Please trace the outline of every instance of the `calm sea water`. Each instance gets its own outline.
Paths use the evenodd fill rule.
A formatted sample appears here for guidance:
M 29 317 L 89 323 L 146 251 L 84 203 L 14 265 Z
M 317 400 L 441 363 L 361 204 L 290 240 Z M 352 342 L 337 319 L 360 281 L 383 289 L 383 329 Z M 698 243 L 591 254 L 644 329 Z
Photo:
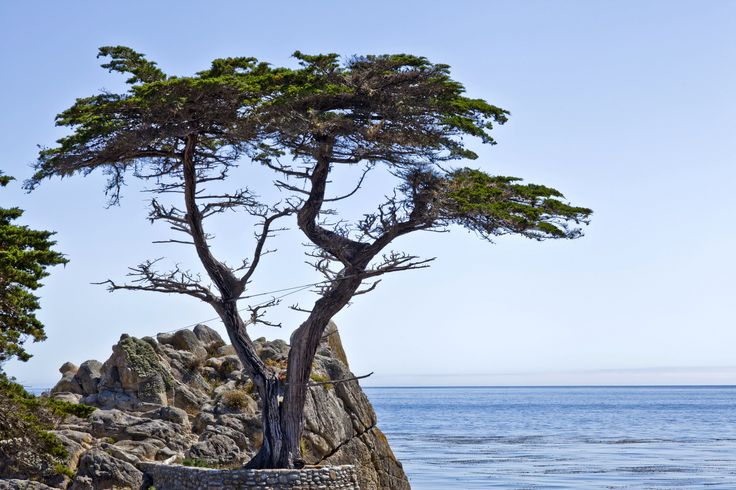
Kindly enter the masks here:
M 561 387 L 549 388 L 502 387 L 498 388 L 365 388 L 378 415 L 379 425 L 386 434 L 396 455 L 403 464 L 414 489 L 688 489 L 695 488 L 736 490 L 736 387 Z

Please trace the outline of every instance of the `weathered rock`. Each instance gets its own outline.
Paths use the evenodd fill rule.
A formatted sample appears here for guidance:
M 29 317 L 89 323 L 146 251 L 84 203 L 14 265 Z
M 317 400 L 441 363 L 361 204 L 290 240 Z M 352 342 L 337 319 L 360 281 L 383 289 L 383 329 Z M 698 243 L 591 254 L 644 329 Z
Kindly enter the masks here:
M 358 470 L 360 489 L 376 489 L 409 490 L 410 485 L 401 465 L 396 459 L 385 436 L 377 427 L 374 427 L 357 437 L 352 438 L 339 448 L 336 452 L 321 460 L 320 464 L 338 465 L 343 464 L 354 464 Z
M 211 412 L 201 411 L 194 419 L 192 425 L 192 431 L 198 434 L 202 433 L 208 425 L 213 425 L 216 421 L 215 417 Z
M 177 349 L 193 353 L 199 359 L 203 360 L 207 358 L 207 351 L 203 345 L 192 331 L 184 329 L 186 330 L 179 330 L 173 334 L 170 344 Z
M 75 379 L 82 389 L 84 393 L 97 393 L 97 387 L 102 376 L 102 363 L 95 360 L 88 360 L 81 364 L 75 375 Z
M 240 450 L 235 442 L 230 438 L 220 434 L 205 432 L 202 436 L 202 440 L 191 447 L 187 453 L 190 458 L 206 461 L 209 465 L 227 465 L 232 464 L 239 460 L 240 456 Z
M 93 448 L 82 456 L 77 474 L 72 482 L 71 490 L 78 490 L 140 489 L 143 483 L 143 473 L 131 464 L 113 457 L 100 449 Z
M 54 490 L 54 488 L 46 485 L 42 483 L 28 480 L 10 479 L 5 480 L 0 480 L 0 490 Z
M 239 358 L 235 355 L 228 355 L 223 357 L 220 364 L 219 370 L 221 374 L 226 375 L 234 371 L 241 371 L 243 368 L 242 364 Z
M 289 348 L 285 341 L 277 339 L 269 343 L 264 344 L 259 351 L 259 357 L 265 361 L 267 360 L 280 361 L 285 360 L 288 355 Z
M 237 355 L 236 351 L 232 345 L 228 344 L 217 349 L 216 353 L 218 358 L 219 357 L 220 357 L 232 355 Z
M 166 345 L 171 345 L 173 337 L 173 333 L 167 332 L 163 332 L 165 333 L 159 333 L 155 336 L 159 344 Z
M 68 456 L 66 463 L 67 468 L 73 471 L 77 468 L 81 455 L 90 448 L 93 442 L 93 438 L 90 434 L 78 431 L 68 430 L 57 430 L 51 431 L 67 452 Z
M 124 455 L 131 457 L 136 461 L 153 460 L 158 452 L 165 447 L 165 443 L 158 439 L 146 439 L 141 441 L 125 440 L 116 442 L 114 445 L 105 448 L 105 450 L 111 451 L 114 456 L 120 459 L 130 462 Z
M 104 374 L 99 383 L 100 388 L 110 391 L 122 391 L 137 398 L 143 402 L 166 405 L 168 401 L 166 390 L 171 381 L 169 375 L 152 346 L 148 343 L 139 339 L 124 335 L 118 343 L 113 348 L 113 355 L 103 365 L 102 370 Z
M 100 438 L 110 438 L 114 440 L 124 439 L 128 438 L 126 431 L 129 427 L 144 421 L 144 419 L 127 413 L 117 409 L 109 410 L 95 410 L 88 419 L 91 434 L 95 437 Z
M 82 400 L 82 395 L 74 393 L 66 392 L 55 392 L 51 391 L 50 396 L 54 399 L 71 403 L 78 403 Z
M 181 425 L 187 428 L 190 424 L 189 419 L 187 412 L 182 409 L 176 407 L 170 406 L 166 406 L 159 409 L 156 415 L 158 418 Z
M 199 324 L 194 327 L 193 333 L 204 346 L 210 354 L 215 353 L 217 349 L 225 345 L 224 341 L 217 331 L 203 324 Z
M 79 369 L 78 368 L 74 363 L 68 361 L 63 364 L 62 365 L 59 369 L 59 373 L 64 374 L 68 372 L 77 373 L 75 372 Z
M 70 421 L 65 427 L 62 443 L 69 448 L 73 460 L 79 458 L 80 471 L 72 483 L 73 488 L 105 488 L 130 465 L 144 467 L 148 462 L 159 461 L 169 464 L 187 457 L 203 460 L 213 465 L 231 466 L 246 463 L 262 443 L 261 423 L 255 395 L 245 395 L 237 407 L 224 404 L 224 394 L 235 390 L 252 391 L 253 386 L 244 373 L 239 359 L 230 345 L 218 345 L 222 338 L 210 327 L 198 326 L 194 332 L 160 334 L 156 338 L 138 339 L 124 335 L 114 347 L 112 356 L 102 364 L 89 361 L 77 368 L 68 365 L 58 386 L 66 391 L 55 390 L 53 397 L 81 401 L 101 408 L 85 421 Z M 356 463 L 362 489 L 409 489 L 408 481 L 382 433 L 377 429 L 375 413 L 356 380 L 310 387 L 305 408 L 304 456 L 308 464 Z M 345 380 L 351 376 L 336 327 L 331 324 L 314 360 L 312 380 Z M 283 341 L 269 341 L 261 337 L 254 342 L 257 352 L 270 365 L 283 369 L 290 347 Z M 93 452 L 94 448 L 105 453 L 109 459 L 102 461 Z M 93 475 L 90 469 L 100 466 L 100 475 Z M 82 470 L 83 461 L 88 454 L 87 469 Z M 87 434 L 88 439 L 80 439 L 79 433 Z M 119 470 L 104 469 L 105 464 Z
M 345 353 L 337 326 L 333 321 L 330 321 L 327 326 L 323 335 L 326 340 L 326 344 L 330 349 L 335 357 L 345 365 L 349 370 L 349 366 L 346 353 Z
M 198 412 L 200 407 L 204 404 L 207 399 L 205 395 L 198 392 L 181 383 L 177 383 L 177 386 L 174 387 L 174 393 L 173 402 L 174 406 L 182 409 L 190 413 L 194 414 Z
M 60 393 L 66 393 L 83 394 L 82 388 L 77 381 L 75 377 L 76 371 L 68 370 L 63 373 L 61 379 L 51 390 L 51 394 Z

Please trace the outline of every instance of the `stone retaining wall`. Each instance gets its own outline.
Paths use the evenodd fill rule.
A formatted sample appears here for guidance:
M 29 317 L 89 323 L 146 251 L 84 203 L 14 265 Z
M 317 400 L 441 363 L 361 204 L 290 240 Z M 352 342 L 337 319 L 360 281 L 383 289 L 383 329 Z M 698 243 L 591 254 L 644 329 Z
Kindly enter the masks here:
M 220 470 L 154 463 L 143 463 L 138 466 L 146 474 L 147 484 L 158 490 L 200 490 L 231 489 L 235 490 L 246 489 L 283 490 L 317 490 L 359 490 L 357 473 L 353 465 L 307 468 L 299 470 L 280 469 L 276 470 L 254 470 L 248 469 Z

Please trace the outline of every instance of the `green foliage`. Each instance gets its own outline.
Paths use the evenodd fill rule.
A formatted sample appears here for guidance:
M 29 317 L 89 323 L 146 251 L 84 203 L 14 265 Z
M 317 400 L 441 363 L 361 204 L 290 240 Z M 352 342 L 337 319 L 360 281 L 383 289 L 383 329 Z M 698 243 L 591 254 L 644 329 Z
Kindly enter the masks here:
M 106 46 L 99 49 L 98 57 L 110 57 L 110 62 L 100 65 L 104 68 L 106 68 L 111 72 L 116 71 L 122 73 L 129 73 L 134 75 L 125 82 L 130 84 L 147 83 L 164 80 L 166 78 L 163 72 L 156 67 L 156 63 L 146 60 L 142 54 L 136 52 L 130 48 L 122 46 Z
M 188 458 L 181 461 L 184 466 L 204 468 L 212 468 L 213 466 L 205 460 L 194 458 Z
M 110 59 L 103 67 L 113 71 L 133 75 L 126 81 L 130 86 L 128 92 L 119 94 L 104 93 L 80 99 L 56 117 L 56 125 L 72 128 L 72 133 L 58 140 L 58 146 L 40 151 L 35 174 L 25 185 L 31 190 L 43 179 L 53 175 L 66 176 L 78 173 L 86 174 L 99 167 L 105 168 L 110 177 L 107 189 L 112 203 L 117 202 L 126 171 L 130 171 L 138 177 L 146 178 L 176 174 L 186 135 L 195 134 L 202 149 L 198 163 L 202 172 L 232 165 L 248 148 L 257 130 L 251 117 L 252 110 L 272 89 L 283 70 L 272 69 L 252 58 L 231 58 L 214 60 L 210 69 L 189 77 L 168 77 L 143 55 L 123 46 L 101 47 L 99 55 Z
M 331 383 L 328 382 L 332 379 L 329 376 L 321 374 L 315 373 L 310 373 L 310 380 L 316 383 L 321 383 L 321 386 L 326 389 L 330 389 L 335 386 Z
M 67 262 L 63 255 L 51 249 L 56 243 L 50 239 L 54 232 L 34 230 L 12 223 L 23 215 L 23 211 L 18 208 L 0 208 L 0 364 L 14 357 L 24 362 L 31 357 L 22 346 L 29 337 L 35 342 L 46 339 L 43 325 L 37 318 L 35 313 L 40 307 L 39 298 L 31 292 L 41 287 L 41 280 L 48 275 L 47 268 L 54 265 L 63 264 Z M 0 173 L 0 188 L 5 186 L 13 179 Z
M 75 472 L 65 465 L 60 463 L 58 463 L 54 465 L 54 467 L 55 471 L 59 474 L 68 477 L 69 479 L 73 479 L 75 475 Z
M 69 455 L 57 437 L 48 430 L 53 429 L 69 415 L 87 418 L 96 408 L 32 395 L 4 374 L 0 373 L 0 440 L 5 441 L 0 447 L 0 478 L 43 479 L 52 478 L 57 474 L 70 475 L 65 463 Z
M 578 228 L 569 228 L 567 222 L 573 222 L 577 224 L 586 223 L 593 210 L 587 208 L 571 206 L 557 198 L 565 198 L 559 191 L 545 186 L 533 184 L 521 184 L 519 178 L 489 175 L 479 170 L 463 168 L 450 172 L 447 176 L 440 179 L 439 205 L 442 218 L 462 225 L 486 237 L 510 233 L 514 233 L 538 240 L 550 238 L 575 238 L 581 234 Z

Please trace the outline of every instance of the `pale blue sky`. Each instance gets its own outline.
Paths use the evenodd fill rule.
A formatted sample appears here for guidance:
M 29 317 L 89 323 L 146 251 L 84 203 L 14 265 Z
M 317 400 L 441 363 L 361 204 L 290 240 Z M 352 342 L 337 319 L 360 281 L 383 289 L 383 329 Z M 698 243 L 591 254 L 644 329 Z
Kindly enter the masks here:
M 122 43 L 145 53 L 170 74 L 188 74 L 206 67 L 213 57 L 251 56 L 284 65 L 293 51 L 357 54 L 408 52 L 450 65 L 471 94 L 512 111 L 510 122 L 495 134 L 499 145 L 482 149 L 478 165 L 492 173 L 511 175 L 560 188 L 573 203 L 592 207 L 596 212 L 584 238 L 573 242 L 534 242 L 504 237 L 492 246 L 459 229 L 447 235 L 418 235 L 396 244 L 400 249 L 438 258 L 431 269 L 388 276 L 376 292 L 362 297 L 336 317 L 355 373 L 377 372 L 366 384 L 579 384 L 736 383 L 734 287 L 736 235 L 733 227 L 736 125 L 736 2 L 720 1 L 514 1 L 438 2 L 428 1 L 314 2 L 177 2 L 1 2 L 0 15 L 2 77 L 0 84 L 2 171 L 26 179 L 38 145 L 50 145 L 62 132 L 53 126 L 53 116 L 78 97 L 121 86 L 121 79 L 98 68 L 97 46 Z M 165 236 L 165 229 L 145 222 L 144 197 L 131 185 L 121 207 L 105 210 L 100 175 L 46 183 L 29 196 L 15 185 L 0 194 L 0 204 L 26 208 L 25 224 L 58 231 L 59 247 L 72 261 L 47 278 L 41 314 L 50 339 L 29 349 L 36 356 L 26 364 L 11 363 L 5 368 L 25 383 L 47 385 L 56 380 L 61 362 L 105 358 L 122 331 L 141 337 L 215 316 L 196 300 L 139 293 L 109 293 L 89 282 L 124 276 L 126 267 L 148 257 L 169 256 L 186 262 L 185 251 L 154 248 L 149 241 Z M 266 261 L 255 284 L 256 292 L 315 281 L 288 233 L 281 241 L 282 258 Z M 218 247 L 235 257 L 249 231 L 239 224 L 235 235 L 220 229 Z M 253 335 L 287 336 L 300 316 L 276 310 L 273 318 L 285 320 L 284 332 L 258 328 Z M 368 196 L 386 186 L 379 174 L 369 183 Z M 251 177 L 258 185 L 269 184 L 265 173 Z

